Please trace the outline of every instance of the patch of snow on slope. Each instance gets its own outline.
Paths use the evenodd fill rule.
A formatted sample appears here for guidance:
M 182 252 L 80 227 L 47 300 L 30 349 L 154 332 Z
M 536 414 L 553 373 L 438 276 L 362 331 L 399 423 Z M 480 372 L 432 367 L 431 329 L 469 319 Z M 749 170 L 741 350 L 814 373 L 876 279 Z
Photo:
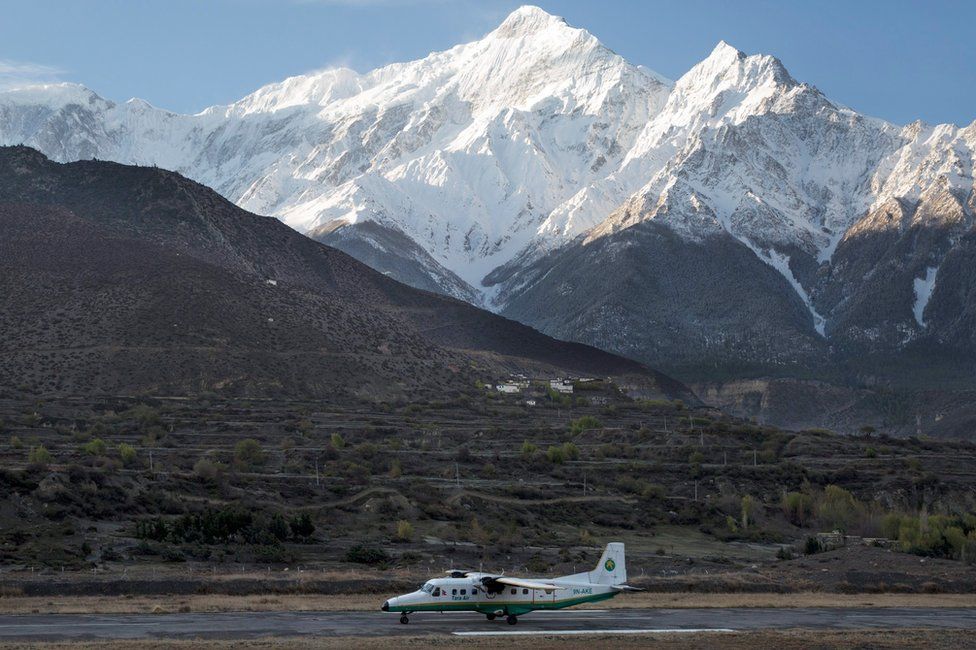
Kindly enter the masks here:
M 817 312 L 806 290 L 794 275 L 789 265 L 790 257 L 771 248 L 767 250 L 760 249 L 747 240 L 742 240 L 761 260 L 779 272 L 792 286 L 812 316 L 816 332 L 822 337 L 826 338 L 825 326 L 827 320 Z
M 926 269 L 926 273 L 924 278 L 915 278 L 913 283 L 915 299 L 913 307 L 913 311 L 916 322 L 921 326 L 925 328 L 924 315 L 924 311 L 932 295 L 938 270 L 938 267 L 930 267 Z

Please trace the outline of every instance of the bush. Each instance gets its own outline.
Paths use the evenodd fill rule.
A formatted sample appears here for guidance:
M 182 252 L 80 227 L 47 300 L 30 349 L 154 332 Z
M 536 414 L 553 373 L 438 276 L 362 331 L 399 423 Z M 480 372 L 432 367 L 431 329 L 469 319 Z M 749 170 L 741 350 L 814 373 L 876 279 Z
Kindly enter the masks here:
M 396 521 L 396 531 L 394 535 L 394 540 L 398 542 L 408 542 L 412 540 L 414 534 L 414 530 L 412 525 L 409 521 L 403 520 Z
M 84 444 L 82 448 L 83 453 L 90 456 L 101 456 L 105 454 L 107 447 L 106 443 L 100 438 L 95 438 Z
M 337 433 L 333 433 L 330 438 L 330 442 L 332 447 L 337 450 L 342 450 L 345 446 L 345 441 L 341 434 Z
M 235 463 L 242 467 L 251 468 L 263 465 L 266 459 L 265 453 L 260 443 L 256 440 L 252 438 L 248 438 L 239 441 L 235 446 L 234 457 Z
M 811 536 L 806 539 L 804 546 L 804 552 L 806 555 L 810 555 L 818 553 L 823 550 L 821 545 L 817 538 Z
M 743 529 L 747 529 L 752 518 L 752 515 L 756 507 L 756 502 L 754 498 L 749 495 L 744 495 L 741 500 L 741 520 Z
M 123 465 L 130 465 L 135 461 L 137 454 L 136 449 L 132 446 L 123 442 L 118 445 L 118 451 Z
M 280 513 L 273 514 L 268 523 L 268 530 L 278 541 L 285 541 L 289 536 L 289 527 L 284 518 Z
M 533 456 L 538 451 L 538 447 L 534 444 L 527 441 L 524 441 L 520 448 L 520 452 L 523 458 L 527 458 Z
M 566 459 L 562 446 L 550 446 L 547 451 L 546 456 L 549 461 L 554 464 L 562 464 Z
M 316 529 L 308 513 L 302 513 L 292 518 L 290 525 L 291 531 L 294 538 L 301 541 L 308 541 L 312 536 Z
M 602 424 L 599 420 L 592 416 L 584 416 L 571 422 L 569 432 L 574 435 L 578 435 L 587 430 L 602 428 Z
M 10 444 L 11 448 L 16 449 L 22 449 L 24 445 L 21 439 L 17 436 L 11 436 L 10 440 Z
M 206 458 L 201 458 L 193 465 L 193 471 L 196 476 L 206 481 L 215 481 L 219 476 L 222 469 L 221 465 Z
M 381 549 L 368 547 L 361 545 L 355 545 L 349 549 L 345 555 L 345 561 L 355 563 L 371 565 L 380 565 L 389 563 L 391 559 L 389 555 Z
M 28 462 L 33 465 L 45 466 L 51 461 L 51 453 L 41 444 L 30 449 L 28 455 Z

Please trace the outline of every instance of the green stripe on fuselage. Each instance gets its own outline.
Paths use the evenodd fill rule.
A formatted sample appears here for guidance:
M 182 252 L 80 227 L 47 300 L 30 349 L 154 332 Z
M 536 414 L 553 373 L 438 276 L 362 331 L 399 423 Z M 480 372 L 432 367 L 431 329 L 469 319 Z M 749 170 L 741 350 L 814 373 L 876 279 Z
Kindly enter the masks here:
M 547 602 L 541 601 L 532 602 L 524 601 L 494 601 L 427 603 L 407 607 L 399 606 L 390 607 L 388 611 L 401 612 L 475 611 L 486 614 L 501 611 L 511 614 L 519 615 L 537 610 L 558 609 L 610 599 L 620 593 L 615 591 L 606 592 Z

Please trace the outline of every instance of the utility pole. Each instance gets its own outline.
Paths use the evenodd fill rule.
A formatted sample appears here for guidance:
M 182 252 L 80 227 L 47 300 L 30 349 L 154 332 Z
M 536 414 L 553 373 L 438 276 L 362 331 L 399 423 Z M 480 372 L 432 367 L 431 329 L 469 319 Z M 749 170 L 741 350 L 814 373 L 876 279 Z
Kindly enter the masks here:
M 460 488 L 459 467 L 458 463 L 455 463 L 456 477 L 456 485 L 459 490 Z
M 320 486 L 319 468 L 317 456 L 316 455 L 315 462 L 315 470 L 316 486 Z

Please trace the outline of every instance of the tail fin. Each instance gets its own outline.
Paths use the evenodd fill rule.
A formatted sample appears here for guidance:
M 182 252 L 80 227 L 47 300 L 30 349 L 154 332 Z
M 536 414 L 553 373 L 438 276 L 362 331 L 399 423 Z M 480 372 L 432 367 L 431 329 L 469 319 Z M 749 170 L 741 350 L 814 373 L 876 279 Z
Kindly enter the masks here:
M 593 583 L 606 585 L 621 585 L 626 583 L 627 579 L 624 544 L 620 542 L 613 542 L 608 544 L 596 567 L 590 574 Z

